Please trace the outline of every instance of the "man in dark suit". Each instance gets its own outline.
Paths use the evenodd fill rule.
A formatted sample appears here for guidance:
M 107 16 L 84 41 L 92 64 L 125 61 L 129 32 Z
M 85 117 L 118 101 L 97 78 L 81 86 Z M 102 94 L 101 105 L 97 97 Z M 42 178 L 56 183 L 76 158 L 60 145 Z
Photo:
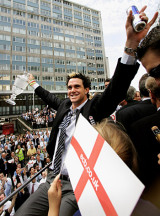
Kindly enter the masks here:
M 8 148 L 8 145 L 5 145 L 4 147 L 4 151 L 6 154 L 6 160 L 8 161 L 9 160 L 11 156 L 11 152 Z
M 27 187 L 25 188 L 20 190 L 17 195 L 15 203 L 15 211 L 17 211 L 20 206 L 27 200 L 30 195 L 28 191 Z M 18 188 L 23 184 L 19 182 L 18 184 L 17 182 L 17 188 Z
M 4 151 L 1 155 L 0 164 L 0 171 L 2 171 L 5 175 L 8 174 L 8 163 L 6 159 L 6 154 Z
M 156 112 L 156 106 L 154 106 L 151 102 L 149 95 L 149 93 L 145 86 L 145 82 L 148 77 L 148 75 L 147 73 L 143 75 L 139 81 L 139 88 L 142 100 L 143 101 L 138 102 L 138 103 L 128 107 L 125 109 L 123 109 L 123 108 L 116 112 L 116 122 L 121 123 L 125 128 L 128 133 L 129 133 L 130 129 L 130 125 L 134 122 L 144 117 L 152 114 Z
M 91 84 L 89 78 L 77 73 L 71 74 L 67 77 L 68 98 L 62 101 L 58 98 L 41 87 L 35 82 L 33 75 L 30 75 L 30 80 L 29 84 L 35 89 L 35 93 L 47 103 L 51 107 L 57 111 L 56 117 L 53 123 L 49 141 L 47 146 L 47 150 L 51 158 L 53 158 L 53 170 L 49 174 L 46 183 L 40 185 L 38 189 L 22 206 L 17 212 L 15 216 L 26 215 L 48 215 L 48 198 L 47 193 L 51 183 L 55 177 L 55 173 L 57 170 L 58 165 L 55 165 L 58 160 L 55 159 L 58 151 L 59 145 L 60 132 L 62 132 L 62 128 L 71 113 L 72 113 L 71 122 L 66 129 L 65 149 L 62 155 L 61 169 L 62 179 L 62 197 L 60 211 L 60 216 L 64 215 L 66 216 L 73 215 L 78 208 L 77 204 L 71 184 L 69 180 L 68 173 L 64 163 L 63 165 L 66 152 L 66 149 L 69 144 L 73 134 L 78 117 L 80 113 L 92 124 L 99 121 L 111 115 L 116 108 L 119 102 L 123 100 L 131 81 L 139 67 L 134 56 L 130 52 L 119 60 L 114 74 L 108 86 L 101 95 L 96 95 L 90 100 L 88 99 L 88 95 Z M 125 53 L 127 53 L 127 47 L 134 49 L 136 48 L 141 40 L 147 33 L 150 27 L 154 22 L 158 14 L 156 14 L 152 20 L 146 26 L 146 30 L 139 33 L 133 32 L 132 21 L 132 14 L 130 13 L 127 19 L 126 25 L 127 37 Z M 141 14 L 142 18 L 147 22 L 148 19 L 144 13 L 145 7 L 144 7 Z
M 135 122 L 131 125 L 130 135 L 138 153 L 139 159 L 140 170 L 139 175 L 140 179 L 147 185 L 151 183 L 157 175 L 158 174 L 160 174 L 160 167 L 158 164 L 157 160 L 157 156 L 160 151 L 160 143 L 157 141 L 156 136 L 154 133 L 153 127 L 156 126 L 160 128 L 160 85 L 157 84 L 155 79 L 153 77 L 149 77 L 146 82 L 146 87 L 149 89 L 152 103 L 156 105 L 157 109 L 157 112 L 149 116 L 143 118 Z
M 116 115 L 118 116 L 121 111 L 129 107 L 138 103 L 140 102 L 136 100 L 134 100 L 136 93 L 136 89 L 132 86 L 131 85 L 128 89 L 125 99 L 123 101 L 122 100 L 120 104 L 121 108 L 120 106 L 118 110 L 116 113 L 117 113 Z M 122 102 L 123 104 L 125 105 L 121 106 Z

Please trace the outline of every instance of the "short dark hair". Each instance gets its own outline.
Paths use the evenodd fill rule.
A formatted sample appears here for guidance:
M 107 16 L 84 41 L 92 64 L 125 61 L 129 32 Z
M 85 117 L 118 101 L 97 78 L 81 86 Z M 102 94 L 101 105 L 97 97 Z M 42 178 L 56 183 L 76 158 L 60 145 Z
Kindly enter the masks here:
M 152 50 L 153 51 L 158 55 L 160 56 L 160 40 L 157 41 L 152 44 L 145 47 L 141 47 L 137 49 L 137 57 L 140 61 L 141 60 L 148 50 Z
M 74 73 L 69 74 L 66 79 L 66 84 L 68 87 L 68 83 L 70 79 L 74 78 L 78 78 L 82 80 L 84 88 L 88 88 L 91 89 L 91 83 L 90 78 L 86 76 L 81 73 L 77 73 L 73 72 Z
M 68 83 L 70 79 L 74 78 L 78 78 L 82 80 L 84 88 L 88 88 L 91 89 L 91 83 L 90 78 L 86 76 L 81 73 L 77 73 L 73 72 L 74 73 L 69 74 L 66 79 L 66 84 L 68 87 Z M 89 97 L 89 92 L 87 95 L 88 99 Z
M 106 82 L 110 82 L 111 79 L 110 78 L 106 78 L 104 82 L 105 83 Z
M 150 30 L 150 31 L 140 43 L 137 49 L 137 57 L 140 61 L 142 58 L 148 50 L 153 50 L 156 54 L 160 56 L 160 26 L 158 25 L 156 26 Z

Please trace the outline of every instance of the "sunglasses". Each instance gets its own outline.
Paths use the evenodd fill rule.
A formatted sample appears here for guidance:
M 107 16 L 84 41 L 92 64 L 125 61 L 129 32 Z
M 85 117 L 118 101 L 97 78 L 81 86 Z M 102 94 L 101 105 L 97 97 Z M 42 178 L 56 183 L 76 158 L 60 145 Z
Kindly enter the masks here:
M 156 78 L 160 78 L 160 63 L 159 65 L 153 68 L 149 71 L 149 76 Z

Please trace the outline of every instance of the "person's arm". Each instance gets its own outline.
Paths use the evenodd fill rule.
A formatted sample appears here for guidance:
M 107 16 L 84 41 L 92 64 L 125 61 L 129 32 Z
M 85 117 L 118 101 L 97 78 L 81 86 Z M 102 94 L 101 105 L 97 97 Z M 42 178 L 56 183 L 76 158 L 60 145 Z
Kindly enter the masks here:
M 147 7 L 148 6 L 144 6 L 140 11 L 140 15 L 139 16 L 141 19 L 142 20 L 146 22 L 146 26 L 145 27 L 142 31 L 138 32 L 137 32 L 133 29 L 132 22 L 133 17 L 132 16 L 132 12 L 130 11 L 128 15 L 125 27 L 126 27 L 126 34 L 127 38 L 126 40 L 124 52 L 131 57 L 136 58 L 136 51 L 138 46 L 140 42 L 147 34 L 150 28 L 154 23 L 158 16 L 158 12 L 156 12 L 150 22 L 148 22 L 148 18 L 144 12 Z
M 15 206 L 15 202 L 16 200 L 17 194 L 15 194 L 12 199 L 12 201 L 10 207 L 9 206 L 8 210 L 9 215 L 11 213 L 14 206 Z
M 46 103 L 51 107 L 57 110 L 60 105 L 62 101 L 61 99 L 57 97 L 53 94 L 41 87 L 35 80 L 34 76 L 31 74 L 29 74 L 28 82 L 30 86 L 34 89 L 36 94 Z
M 49 207 L 48 216 L 59 216 L 59 212 L 61 200 L 61 181 L 59 180 L 60 174 L 56 176 L 49 189 L 48 192 Z
M 24 183 L 27 182 L 28 178 L 27 179 L 26 169 L 25 167 L 23 171 L 24 177 Z
M 5 186 L 5 193 L 7 197 L 11 192 L 12 184 L 12 183 L 10 178 L 5 177 L 5 183 L 4 188 Z
M 145 29 L 140 32 L 135 32 L 132 25 L 132 12 L 130 11 L 125 24 L 127 39 L 126 37 L 125 47 L 129 48 L 130 49 L 134 51 L 132 52 L 134 53 L 125 51 L 125 56 L 129 56 L 129 60 L 132 59 L 130 63 L 128 65 L 128 60 L 123 61 L 123 58 L 118 60 L 118 64 L 117 65 L 113 76 L 110 82 L 110 83 L 103 93 L 99 97 L 97 101 L 95 101 L 95 113 L 99 112 L 98 113 L 95 120 L 98 121 L 112 114 L 115 110 L 118 104 L 125 98 L 126 94 L 131 82 L 134 78 L 138 70 L 140 65 L 136 61 L 135 51 L 137 48 L 141 40 L 144 38 L 155 21 L 159 13 L 155 13 L 155 14 L 150 22 L 148 24 L 148 19 L 144 12 L 146 8 L 146 6 L 144 6 L 140 12 L 140 18 L 146 22 L 147 23 Z M 96 100 L 96 95 L 95 97 L 94 96 L 92 100 Z M 108 101 L 110 102 L 108 107 Z
M 28 149 L 27 154 L 28 157 L 31 156 L 30 151 L 30 149 Z

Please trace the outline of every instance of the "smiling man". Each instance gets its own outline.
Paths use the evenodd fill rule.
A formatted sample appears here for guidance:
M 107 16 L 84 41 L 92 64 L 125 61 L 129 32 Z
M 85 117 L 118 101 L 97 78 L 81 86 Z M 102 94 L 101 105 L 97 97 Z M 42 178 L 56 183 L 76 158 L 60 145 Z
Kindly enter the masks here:
M 61 100 L 53 94 L 44 89 L 36 83 L 32 74 L 29 77 L 29 84 L 35 89 L 35 93 L 47 104 L 52 108 L 57 111 L 55 119 L 53 123 L 49 141 L 48 140 L 47 150 L 52 161 L 52 167 L 53 171 L 50 171 L 45 184 L 41 184 L 37 191 L 32 195 L 30 197 L 16 213 L 16 216 L 27 216 L 32 215 L 43 216 L 48 214 L 48 190 L 56 175 L 61 171 L 62 195 L 60 210 L 60 216 L 72 216 L 76 212 L 78 208 L 77 204 L 68 175 L 67 169 L 64 162 L 68 147 L 76 126 L 76 123 L 80 113 L 92 124 L 99 122 L 104 118 L 109 117 L 115 110 L 117 106 L 125 97 L 131 82 L 138 70 L 139 64 L 134 60 L 130 65 L 130 58 L 126 61 L 126 52 L 125 55 L 119 60 L 113 76 L 108 86 L 101 95 L 97 94 L 90 100 L 88 96 L 91 85 L 90 79 L 86 76 L 80 73 L 73 73 L 68 75 L 66 81 L 68 92 L 68 98 Z M 152 24 L 153 24 L 157 16 L 156 14 L 151 21 L 146 26 L 148 28 L 140 33 L 135 33 L 132 26 L 132 14 L 130 14 L 127 19 L 126 26 L 127 37 L 126 46 L 134 49 L 136 45 L 134 41 L 139 42 L 144 38 Z M 147 23 L 148 19 L 144 12 L 145 8 L 144 6 L 140 15 L 143 20 Z
M 75 74 L 73 72 L 73 74 L 69 76 L 69 77 L 67 81 L 68 92 L 68 96 L 72 104 L 72 108 L 75 109 L 81 104 L 87 100 L 87 97 L 89 93 L 90 85 L 90 80 L 85 79 L 88 81 L 84 87 L 83 82 L 80 78 L 69 79 L 70 78 L 73 76 L 73 78 Z

